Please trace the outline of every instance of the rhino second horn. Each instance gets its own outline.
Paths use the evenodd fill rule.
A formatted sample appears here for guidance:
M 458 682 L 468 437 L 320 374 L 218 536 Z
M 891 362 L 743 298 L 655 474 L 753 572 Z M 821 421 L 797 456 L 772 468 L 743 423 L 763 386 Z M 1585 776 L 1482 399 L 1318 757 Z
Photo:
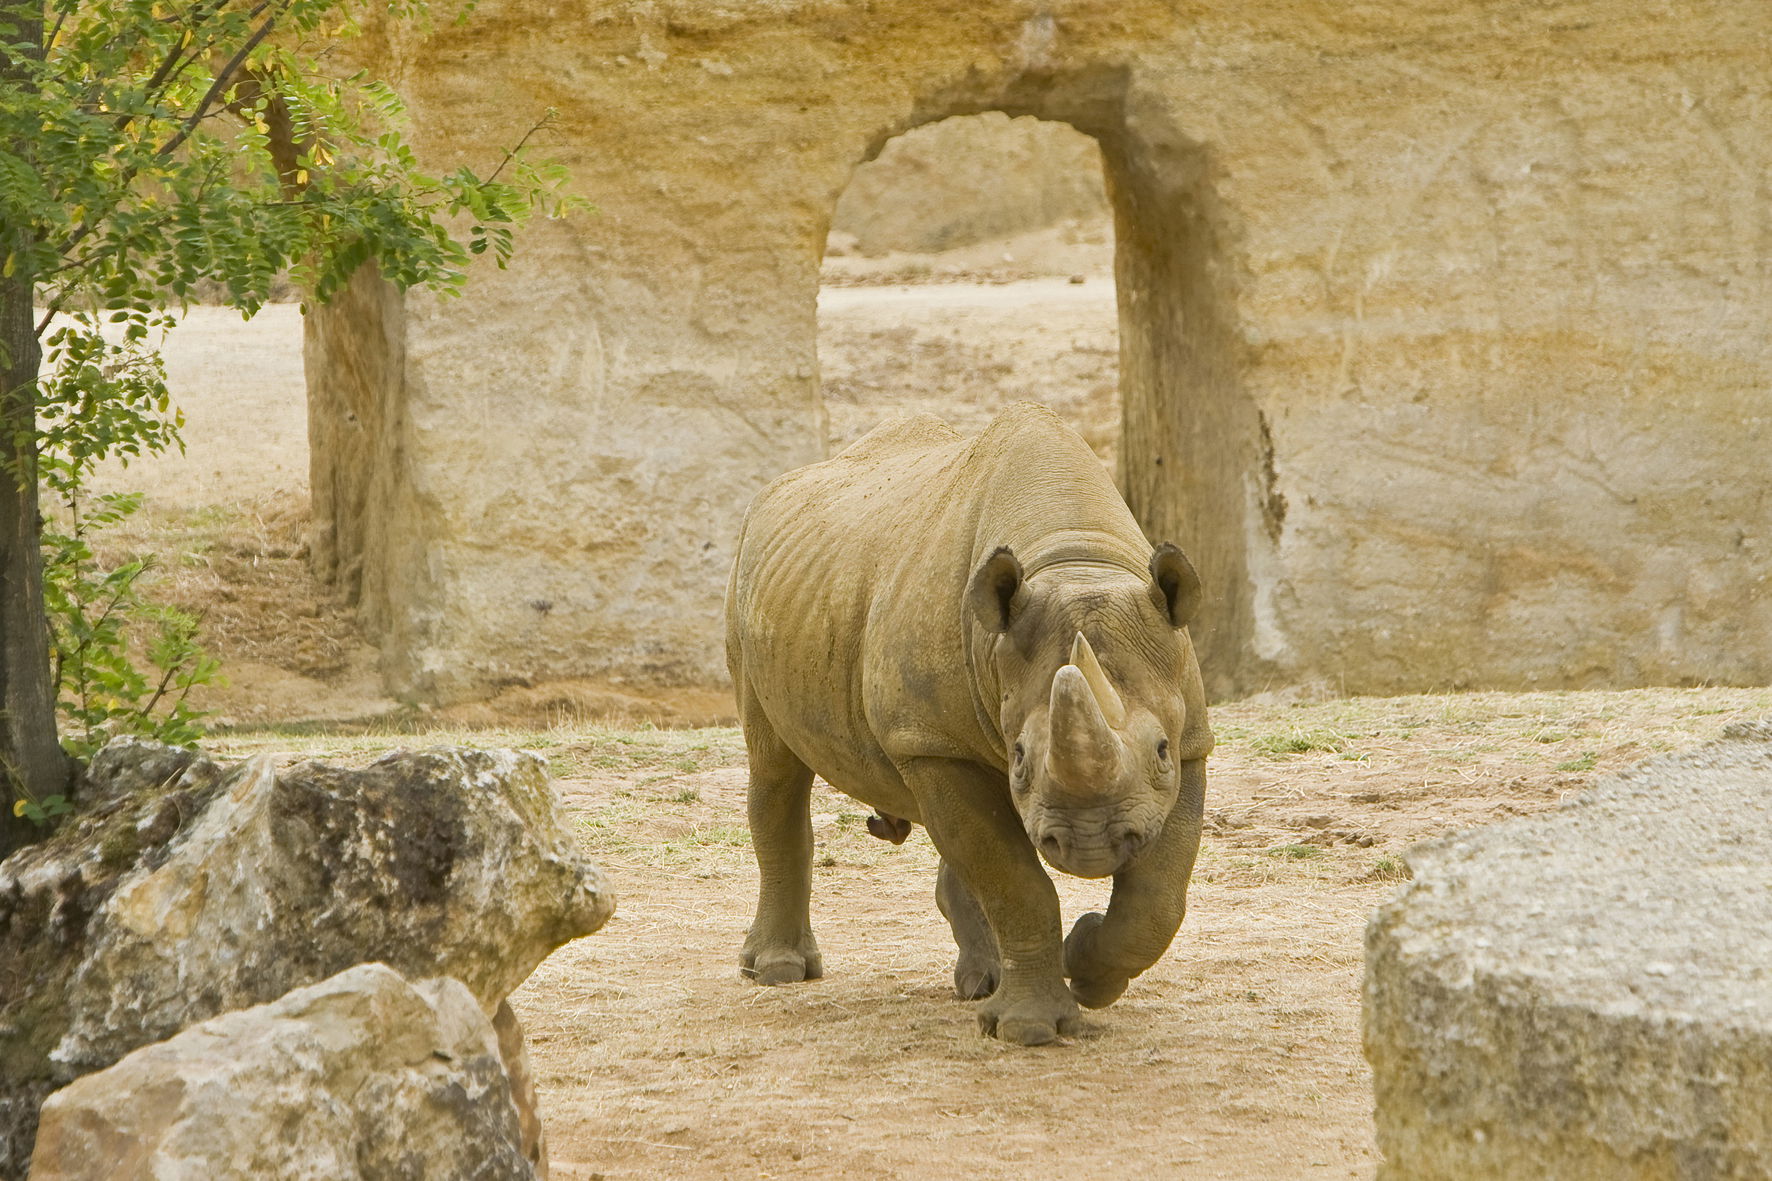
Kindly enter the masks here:
M 1117 730 L 1125 725 L 1127 712 L 1121 699 L 1104 672 L 1092 648 L 1083 633 L 1079 631 L 1074 639 L 1069 662 L 1080 669 L 1094 695 L 1109 726 Z
M 1121 743 L 1102 711 L 1083 671 L 1075 665 L 1065 665 L 1054 678 L 1049 705 L 1050 734 L 1047 753 L 1048 769 L 1053 778 L 1075 793 L 1082 794 L 1104 790 L 1117 779 Z

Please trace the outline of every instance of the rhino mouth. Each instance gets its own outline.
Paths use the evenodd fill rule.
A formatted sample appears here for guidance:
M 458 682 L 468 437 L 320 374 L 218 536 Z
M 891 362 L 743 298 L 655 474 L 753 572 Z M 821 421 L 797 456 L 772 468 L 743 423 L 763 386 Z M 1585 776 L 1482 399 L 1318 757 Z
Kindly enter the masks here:
M 1156 831 L 1120 821 L 1101 831 L 1084 836 L 1068 825 L 1047 821 L 1030 827 L 1029 836 L 1044 861 L 1061 872 L 1081 878 L 1104 878 L 1119 872 L 1132 862 L 1155 838 Z

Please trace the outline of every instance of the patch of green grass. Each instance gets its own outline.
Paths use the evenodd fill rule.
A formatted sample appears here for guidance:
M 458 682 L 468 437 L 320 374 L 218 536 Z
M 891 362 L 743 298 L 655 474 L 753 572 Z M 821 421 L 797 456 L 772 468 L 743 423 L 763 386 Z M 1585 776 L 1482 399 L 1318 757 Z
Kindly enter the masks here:
M 742 825 L 717 824 L 694 827 L 685 833 L 664 839 L 655 838 L 633 842 L 634 851 L 661 864 L 695 863 L 720 854 L 751 849 L 751 838 L 747 827 Z
M 685 788 L 678 792 L 675 796 L 671 797 L 673 802 L 681 804 L 691 804 L 699 801 L 701 797 L 698 789 L 692 788 Z
M 1257 736 L 1250 741 L 1251 748 L 1261 754 L 1280 757 L 1317 751 L 1336 753 L 1346 750 L 1349 738 L 1344 732 L 1324 726 L 1310 727 L 1293 726 L 1285 730 Z
M 742 738 L 737 729 L 665 730 L 650 728 L 619 730 L 597 727 L 555 732 L 561 741 L 552 756 L 554 775 L 567 779 L 601 771 L 626 772 L 648 769 L 667 769 L 674 773 L 689 774 L 743 763 L 744 757 Z
M 1321 847 L 1294 843 L 1271 847 L 1263 851 L 1266 855 L 1279 858 L 1300 860 L 1317 858 L 1322 856 L 1324 851 Z
M 577 819 L 582 835 L 582 843 L 594 853 L 607 853 L 617 851 L 629 851 L 641 848 L 644 844 L 633 835 L 640 830 L 641 821 L 638 808 L 630 803 L 618 803 L 579 813 Z
M 1396 881 L 1409 880 L 1412 876 L 1408 867 L 1402 860 L 1391 856 L 1381 856 L 1375 860 L 1366 876 L 1366 880 L 1381 881 Z
M 1595 766 L 1597 761 L 1597 753 L 1590 750 L 1576 758 L 1557 764 L 1555 769 L 1560 772 L 1583 772 L 1592 770 Z

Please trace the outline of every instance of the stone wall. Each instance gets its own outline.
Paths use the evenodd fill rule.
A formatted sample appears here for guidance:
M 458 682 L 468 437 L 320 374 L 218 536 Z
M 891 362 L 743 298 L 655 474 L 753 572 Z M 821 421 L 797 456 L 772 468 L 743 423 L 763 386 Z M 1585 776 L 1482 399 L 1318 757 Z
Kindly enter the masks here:
M 435 165 L 491 165 L 550 105 L 561 113 L 548 143 L 601 213 L 534 227 L 509 271 L 481 268 L 461 300 L 390 296 L 366 280 L 345 304 L 308 320 L 319 566 L 359 598 L 399 692 L 443 699 L 552 674 L 702 682 L 723 676 L 719 604 L 740 512 L 763 481 L 823 453 L 815 316 L 821 249 L 850 176 L 894 136 L 953 115 L 995 111 L 1068 123 L 1100 143 L 1115 220 L 1124 414 L 1121 481 L 1146 530 L 1188 549 L 1209 592 L 1195 638 L 1216 696 L 1309 680 L 1350 691 L 1772 680 L 1767 389 L 1772 371 L 1772 95 L 1772 9 L 1759 0 L 1713 0 L 1678 6 L 1466 0 L 1188 0 L 992 0 L 939 6 L 920 0 L 614 0 L 564 10 L 528 0 L 484 0 L 466 26 L 371 34 L 368 55 L 410 100 L 416 146 Z

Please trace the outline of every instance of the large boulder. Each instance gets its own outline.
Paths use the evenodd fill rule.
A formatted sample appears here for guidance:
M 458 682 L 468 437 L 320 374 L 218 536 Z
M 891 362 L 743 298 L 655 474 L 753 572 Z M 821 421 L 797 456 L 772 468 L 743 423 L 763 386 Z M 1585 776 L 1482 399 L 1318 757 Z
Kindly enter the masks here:
M 1364 1038 L 1374 1077 L 1381 1178 L 1435 1179 L 1521 1177 L 1623 1181 L 1634 1178 L 1772 1178 L 1772 770 L 1772 725 L 1731 729 L 1723 742 L 1641 764 L 1559 811 L 1453 836 L 1411 851 L 1414 881 L 1374 916 L 1367 933 Z
M 268 1001 L 365 961 L 383 961 L 413 979 L 447 975 L 463 982 L 489 1016 L 553 948 L 603 925 L 615 905 L 600 869 L 578 853 L 540 759 L 524 753 L 443 748 L 391 754 L 361 771 L 308 762 L 279 771 L 268 756 L 226 770 L 199 756 L 144 743 L 120 743 L 100 752 L 82 789 L 87 811 L 51 839 L 0 862 L 0 1177 L 18 1176 L 28 1158 L 38 1104 L 53 1089 L 215 1014 Z
M 272 1178 L 289 1181 L 406 1181 L 425 1177 L 525 1181 L 538 1175 L 523 1151 L 519 1120 L 495 1030 L 470 990 L 446 976 L 412 985 L 384 964 L 363 964 L 275 1001 L 200 1022 L 170 1039 L 134 1051 L 106 1070 L 84 1076 L 44 1102 L 30 1181 L 209 1181 L 220 1178 Z

